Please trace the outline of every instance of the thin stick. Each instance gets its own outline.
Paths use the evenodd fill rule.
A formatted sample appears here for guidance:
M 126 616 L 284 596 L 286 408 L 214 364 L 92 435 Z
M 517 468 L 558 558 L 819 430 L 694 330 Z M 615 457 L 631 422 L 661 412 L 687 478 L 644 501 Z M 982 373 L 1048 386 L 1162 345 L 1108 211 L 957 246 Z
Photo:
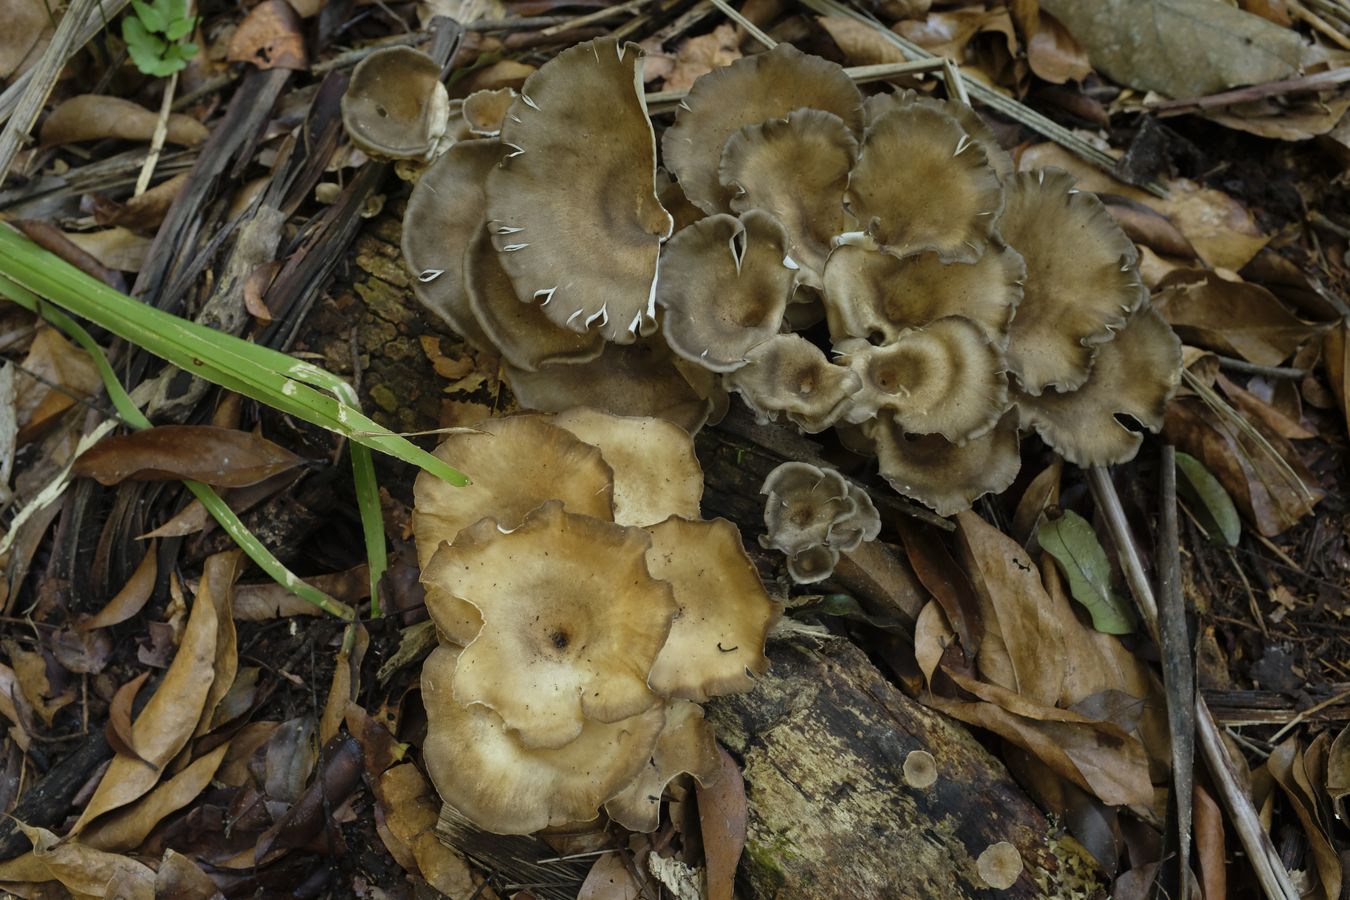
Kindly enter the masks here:
M 1266 366 L 1251 363 L 1244 360 L 1218 355 L 1217 359 L 1221 369 L 1262 376 L 1275 379 L 1292 379 L 1299 380 L 1305 378 L 1309 374 L 1308 370 L 1290 367 Z
M 1297 78 L 1279 80 L 1200 97 L 1161 101 L 1145 105 L 1163 117 L 1171 116 L 1242 103 L 1273 96 L 1302 92 L 1327 90 L 1350 80 L 1350 67 L 1343 67 L 1324 72 Z
M 541 35 L 547 37 L 575 28 L 592 24 L 613 16 L 640 8 L 652 0 L 627 0 L 627 2 L 597 10 L 591 13 L 579 16 L 568 21 L 560 22 L 540 31 Z
M 147 191 L 167 137 L 168 123 L 179 73 L 175 71 L 170 76 L 164 91 L 158 118 L 150 147 L 136 183 L 133 196 L 139 196 Z
M 1300 711 L 1286 724 L 1269 739 L 1270 744 L 1278 744 L 1283 737 L 1292 729 L 1316 713 L 1349 697 L 1350 697 L 1350 689 L 1327 699 L 1312 707 Z
M 1350 39 L 1296 0 L 1289 0 L 1288 7 L 1295 17 L 1303 21 L 1344 49 L 1350 49 Z
M 772 49 L 777 46 L 777 42 L 765 33 L 746 17 L 724 0 L 711 0 L 712 4 L 737 23 L 749 34 L 766 47 Z

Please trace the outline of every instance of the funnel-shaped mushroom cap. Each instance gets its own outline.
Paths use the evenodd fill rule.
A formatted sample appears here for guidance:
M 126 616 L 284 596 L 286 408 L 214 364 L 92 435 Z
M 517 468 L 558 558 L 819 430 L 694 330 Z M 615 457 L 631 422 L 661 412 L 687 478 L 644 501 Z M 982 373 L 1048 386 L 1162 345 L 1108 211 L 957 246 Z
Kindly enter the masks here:
M 1027 269 L 1023 297 L 1010 328 L 1008 364 L 1024 392 L 1034 396 L 1049 388 L 1073 391 L 1087 379 L 1095 346 L 1110 340 L 1112 335 L 1148 297 L 1137 270 L 1137 248 L 1093 194 L 1073 190 L 1073 176 L 1056 169 L 1020 173 L 1007 184 L 1006 207 L 998 226 L 1005 241 L 1023 256 Z
M 463 102 L 461 113 L 467 127 L 473 134 L 492 137 L 499 135 L 509 107 L 518 95 L 510 86 L 501 88 L 480 90 L 470 94 Z
M 669 632 L 676 609 L 671 586 L 650 576 L 645 558 L 652 541 L 645 531 L 564 512 L 561 504 L 553 500 L 526 517 L 521 526 L 504 534 L 493 520 L 480 521 L 439 553 L 443 586 L 478 609 L 484 621 L 481 631 L 462 653 L 454 678 L 455 700 L 463 705 L 480 703 L 496 711 L 527 747 L 560 747 L 581 735 L 584 718 L 612 723 L 647 710 L 659 701 L 648 687 L 647 676 Z
M 896 491 L 928 506 L 941 515 L 947 516 L 968 508 L 975 499 L 987 493 L 999 493 L 1011 485 L 1020 467 L 1016 413 L 1010 410 L 990 432 L 959 446 L 938 435 L 913 436 L 904 434 L 889 413 L 883 412 L 872 424 L 880 473 Z
M 557 414 L 554 424 L 569 431 L 584 442 L 598 447 L 614 475 L 614 522 L 626 526 L 649 526 L 672 516 L 699 518 L 703 484 L 702 471 L 689 433 L 679 426 L 660 418 L 615 416 L 591 408 L 576 408 Z
M 854 502 L 855 508 L 852 513 L 836 521 L 830 532 L 829 546 L 841 552 L 849 552 L 858 548 L 863 542 L 873 540 L 879 535 L 881 528 L 881 521 L 879 513 L 866 491 L 850 483 L 848 487 L 850 499 Z
M 972 107 L 959 101 L 939 99 L 920 95 L 910 89 L 868 96 L 864 103 L 864 115 L 867 127 L 890 111 L 904 106 L 914 104 L 939 110 L 953 117 L 968 135 L 978 143 L 985 152 L 988 161 L 1002 181 L 1014 174 L 1014 166 L 1010 155 L 998 141 L 992 130 Z
M 646 529 L 653 539 L 647 558 L 651 575 L 672 585 L 677 609 L 668 638 L 649 675 L 650 687 L 663 696 L 702 702 L 712 697 L 751 689 L 755 676 L 766 672 L 769 663 L 763 652 L 767 632 L 781 612 L 765 591 L 753 564 L 745 552 L 738 529 L 725 519 L 702 521 L 673 517 Z
M 959 315 L 980 325 L 990 340 L 1005 346 L 1010 321 L 1021 297 L 1025 268 L 1020 256 L 1012 250 L 992 242 L 975 263 L 944 263 L 936 253 L 923 253 L 901 258 L 853 246 L 840 246 L 830 257 L 825 272 L 824 290 L 828 321 L 833 340 L 839 342 L 851 337 L 884 344 L 895 340 L 906 329 L 922 327 L 945 316 Z
M 748 365 L 725 376 L 727 387 L 740 393 L 749 407 L 762 420 L 769 420 L 781 413 L 807 433 L 817 433 L 831 426 L 843 416 L 853 395 L 862 386 L 859 377 L 848 368 L 832 364 L 815 345 L 796 334 L 780 334 L 750 351 Z
M 697 78 L 677 113 L 674 125 L 666 131 L 662 141 L 663 160 L 684 188 L 687 198 L 706 213 L 729 212 L 732 191 L 719 182 L 719 169 L 725 144 L 741 127 L 787 116 L 794 110 L 804 108 L 822 110 L 838 116 L 855 133 L 862 131 L 862 95 L 839 65 L 802 52 L 783 42 L 770 51 L 741 59 Z
M 440 78 L 440 66 L 426 54 L 405 46 L 396 46 L 379 50 L 369 55 L 356 66 L 341 102 L 343 124 L 353 143 L 368 155 L 392 159 L 423 157 L 433 153 L 447 126 L 449 117 L 449 98 Z
M 693 385 L 679 367 L 665 341 L 658 337 L 627 346 L 608 346 L 598 359 L 585 364 L 549 367 L 536 374 L 505 366 L 505 376 L 519 403 L 526 408 L 548 412 L 559 412 L 579 406 L 590 406 L 616 415 L 657 417 L 673 422 L 693 435 L 706 422 L 713 407 L 712 384 Z
M 857 512 L 857 503 L 850 485 L 836 470 L 820 468 L 803 462 L 792 461 L 781 464 L 770 473 L 763 484 L 760 493 L 767 495 L 764 518 L 767 534 L 761 541 L 762 545 L 793 555 L 808 547 L 830 544 L 833 531 L 837 523 L 850 520 Z
M 455 143 L 422 174 L 412 191 L 405 210 L 402 234 L 402 249 L 405 263 L 413 277 L 413 291 L 421 303 L 451 326 L 454 331 L 482 350 L 491 351 L 495 349 L 471 310 L 463 266 L 467 252 L 483 220 L 485 206 L 484 187 L 488 172 L 499 163 L 506 150 L 498 141 L 480 140 Z
M 686 701 L 675 701 L 666 705 L 665 726 L 657 740 L 650 761 L 634 781 L 604 804 L 605 810 L 613 820 L 629 830 L 647 833 L 655 831 L 659 824 L 660 804 L 666 785 L 678 775 L 688 773 L 705 786 L 714 782 L 721 772 L 720 760 L 713 731 L 698 704 Z
M 1003 203 L 1001 183 L 981 148 L 950 115 L 926 106 L 908 105 L 883 115 L 867 129 L 857 164 L 850 175 L 845 204 L 865 233 L 845 240 L 857 240 L 898 256 L 929 250 L 938 253 L 944 261 L 972 261 L 979 258 L 990 238 Z
M 787 236 L 776 218 L 761 210 L 750 210 L 740 219 L 724 214 L 710 215 L 674 235 L 663 250 L 656 299 L 665 312 L 661 327 L 671 349 L 684 358 L 715 372 L 729 372 L 746 365 L 746 353 L 778 333 L 796 274 L 786 263 Z
M 1155 434 L 1162 426 L 1166 405 L 1180 384 L 1181 342 L 1156 310 L 1147 306 L 1136 312 L 1126 327 L 1098 349 L 1087 381 L 1075 391 L 1064 394 L 1048 391 L 1038 397 L 1018 396 L 1017 403 L 1022 428 L 1035 428 L 1042 438 L 1067 460 L 1080 466 L 1113 465 L 1133 460 L 1142 442 L 1142 436 L 1121 424 L 1116 416 L 1127 415 Z
M 840 361 L 858 374 L 863 387 L 854 395 L 846 419 L 853 424 L 867 421 L 883 409 L 890 411 L 899 427 L 913 434 L 937 434 L 958 443 L 987 432 L 1008 408 L 1008 384 L 1003 353 L 991 343 L 981 327 L 967 319 L 952 316 L 902 334 L 894 343 L 879 347 L 857 338 L 839 344 Z
M 488 516 L 505 528 L 516 528 L 529 513 L 550 499 L 562 500 L 568 511 L 607 520 L 612 518 L 613 475 L 600 450 L 538 416 L 521 416 L 486 420 L 475 428 L 450 434 L 435 451 L 436 457 L 471 474 L 473 483 L 457 488 L 424 471 L 415 481 L 413 523 L 420 567 L 425 570 L 442 542 L 453 542 L 461 530 Z
M 579 737 L 559 749 L 527 749 L 494 712 L 481 704 L 462 706 L 454 699 L 452 685 L 461 651 L 443 645 L 434 650 L 424 664 L 421 681 L 429 728 L 422 753 L 432 782 L 443 799 L 482 829 L 501 834 L 530 834 L 549 827 L 594 819 L 601 804 L 635 779 L 649 763 L 665 719 L 664 705 L 657 705 L 632 718 L 609 724 L 586 719 Z
M 832 575 L 840 557 L 840 552 L 830 547 L 821 545 L 809 547 L 788 557 L 786 570 L 796 584 L 813 584 L 824 580 Z
M 798 109 L 784 119 L 774 119 L 742 128 L 726 142 L 718 174 L 722 184 L 734 191 L 730 204 L 737 213 L 756 208 L 770 212 L 784 227 L 789 237 L 791 258 L 801 267 L 800 277 L 806 283 L 819 286 L 833 238 L 846 230 L 843 197 L 858 150 L 857 140 L 842 119 L 831 113 L 813 109 Z
M 467 252 L 464 267 L 471 309 L 483 331 L 504 359 L 513 366 L 530 372 L 551 364 L 571 364 L 588 362 L 599 357 L 605 346 L 604 338 L 597 333 L 579 333 L 555 324 L 538 305 L 520 301 L 493 245 L 487 225 L 483 223 Z
M 488 176 L 488 220 L 505 267 L 521 300 L 539 302 L 553 322 L 580 332 L 596 328 L 607 340 L 625 344 L 655 328 L 653 296 L 660 242 L 671 234 L 672 220 L 655 196 L 655 144 L 642 93 L 639 46 L 600 38 L 565 50 L 529 77 L 507 115 L 500 138 L 515 151 Z

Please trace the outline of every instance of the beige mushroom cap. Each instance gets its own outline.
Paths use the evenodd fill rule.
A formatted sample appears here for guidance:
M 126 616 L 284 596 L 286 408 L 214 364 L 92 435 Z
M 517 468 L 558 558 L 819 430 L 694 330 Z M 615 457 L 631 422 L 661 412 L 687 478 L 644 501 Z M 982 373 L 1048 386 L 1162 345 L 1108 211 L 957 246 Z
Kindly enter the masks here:
M 954 118 L 968 135 L 978 143 L 985 152 L 988 161 L 1002 181 L 1014 174 L 1014 166 L 1011 156 L 1002 146 L 989 126 L 971 106 L 954 100 L 943 100 L 918 94 L 911 90 L 900 90 L 887 93 L 881 93 L 869 96 L 864 100 L 864 115 L 867 126 L 894 109 L 913 104 L 936 109 Z
M 788 557 L 787 570 L 792 580 L 798 584 L 811 584 L 820 582 L 831 576 L 840 559 L 840 551 L 824 545 L 819 545 L 806 548 Z
M 913 434 L 937 434 L 957 444 L 979 436 L 991 429 L 1009 406 L 1005 356 L 978 325 L 962 317 L 951 316 L 901 334 L 895 342 L 879 347 L 857 338 L 836 345 L 842 362 L 858 374 L 863 387 L 854 396 L 846 420 L 857 425 L 872 418 L 882 409 L 889 410 L 898 426 Z
M 356 65 L 341 101 L 342 123 L 353 143 L 368 155 L 389 159 L 406 159 L 432 155 L 449 124 L 449 97 L 440 79 L 440 66 L 426 54 L 407 46 L 394 46 L 375 51 Z
M 440 552 L 442 585 L 477 608 L 483 619 L 482 629 L 461 655 L 454 677 L 454 700 L 463 705 L 478 703 L 495 710 L 526 747 L 561 747 L 581 735 L 585 718 L 612 723 L 638 714 L 659 703 L 646 679 L 669 632 L 676 607 L 671 586 L 650 576 L 645 556 L 652 543 L 646 531 L 565 512 L 561 503 L 551 501 L 528 515 L 520 526 L 505 534 L 493 520 L 480 521 Z
M 856 240 L 899 256 L 925 251 L 936 251 L 944 261 L 972 261 L 978 258 L 993 234 L 1003 203 L 1003 189 L 981 146 L 971 138 L 954 118 L 939 110 L 917 104 L 900 107 L 880 117 L 867 129 L 858 161 L 849 178 L 845 206 L 858 221 L 864 234 L 843 237 L 846 242 Z
M 683 187 L 689 200 L 708 214 L 730 211 L 731 191 L 719 182 L 719 169 L 725 144 L 741 127 L 783 117 L 800 108 L 823 110 L 839 117 L 855 133 L 862 131 L 862 95 L 839 65 L 802 52 L 783 42 L 773 49 L 717 68 L 697 79 L 677 112 L 675 123 L 665 132 L 662 142 L 663 159 Z
M 847 410 L 851 397 L 862 387 L 858 375 L 845 367 L 832 364 L 814 344 L 797 334 L 779 334 L 747 353 L 749 364 L 724 376 L 727 387 L 741 394 L 747 404 L 761 420 L 768 420 L 781 413 L 805 432 L 819 433 L 837 422 Z
M 672 585 L 677 610 L 668 637 L 649 675 L 649 686 L 663 696 L 702 702 L 714 696 L 749 690 L 768 667 L 764 646 L 768 630 L 781 613 L 779 607 L 771 600 L 741 542 L 739 530 L 727 520 L 697 521 L 676 516 L 647 528 L 653 542 L 646 558 L 651 575 Z
M 493 245 L 488 227 L 484 222 L 467 251 L 463 265 L 471 309 L 484 333 L 506 362 L 518 368 L 533 372 L 546 365 L 585 363 L 598 358 L 606 345 L 599 333 L 581 333 L 556 325 L 538 305 L 520 301 Z
M 509 86 L 501 88 L 479 90 L 468 95 L 463 101 L 461 114 L 469 131 L 474 135 L 493 137 L 499 135 L 509 107 L 519 94 Z
M 792 555 L 808 547 L 829 545 L 836 523 L 849 520 L 858 512 L 858 504 L 852 488 L 839 472 L 798 461 L 789 461 L 778 466 L 767 476 L 760 490 L 766 497 L 764 520 L 767 532 L 760 544 Z
M 1038 397 L 1018 396 L 1016 400 L 1022 428 L 1034 428 L 1044 441 L 1068 461 L 1083 467 L 1120 464 L 1133 459 L 1142 443 L 1142 436 L 1121 424 L 1115 417 L 1126 414 L 1153 433 L 1161 429 L 1167 404 L 1179 386 L 1181 367 L 1181 342 L 1158 312 L 1147 306 L 1136 312 L 1128 323 L 1110 342 L 1099 346 L 1087 381 L 1075 391 L 1063 394 L 1047 391 Z
M 841 246 L 831 255 L 825 269 L 824 294 L 831 337 L 837 342 L 853 337 L 884 344 L 893 341 L 906 329 L 922 327 L 942 317 L 959 315 L 981 325 L 990 340 L 1006 346 L 1009 326 L 1021 297 L 1026 268 L 1019 254 L 993 241 L 974 263 L 947 263 L 930 251 L 901 258 L 859 247 Z
M 616 416 L 589 408 L 575 408 L 556 414 L 553 423 L 577 436 L 580 440 L 599 448 L 603 458 L 614 472 L 614 521 L 620 525 L 641 527 L 655 524 L 671 516 L 698 518 L 704 485 L 702 470 L 696 456 L 692 437 L 680 426 L 660 418 Z
M 483 191 L 488 172 L 499 163 L 506 150 L 495 140 L 456 142 L 419 177 L 406 206 L 402 232 L 402 249 L 405 263 L 413 277 L 412 289 L 420 302 L 447 323 L 457 333 L 483 351 L 495 350 L 471 310 L 463 265 L 467 251 L 483 220 L 486 200 Z
M 661 329 L 673 352 L 713 372 L 728 372 L 746 365 L 746 353 L 778 333 L 794 283 L 795 271 L 786 264 L 787 236 L 778 220 L 762 210 L 751 210 L 739 219 L 723 213 L 707 217 L 676 233 L 663 249 L 656 301 L 665 312 Z
M 854 512 L 836 521 L 831 529 L 828 544 L 832 548 L 842 552 L 849 552 L 858 548 L 863 542 L 873 540 L 880 534 L 881 526 L 880 515 L 867 492 L 854 484 L 848 483 L 849 498 L 854 502 Z
M 595 328 L 609 341 L 626 344 L 655 328 L 653 294 L 660 243 L 671 233 L 672 220 L 655 195 L 655 143 L 644 100 L 638 45 L 600 38 L 564 50 L 528 78 L 503 123 L 501 138 L 514 152 L 487 177 L 488 219 L 502 262 L 522 300 L 539 303 L 554 323 L 581 332 Z
M 703 786 L 711 785 L 720 775 L 721 765 L 713 731 L 698 704 L 686 701 L 675 701 L 666 705 L 665 726 L 657 740 L 650 761 L 634 781 L 604 804 L 605 810 L 613 820 L 631 831 L 650 833 L 658 828 L 661 799 L 666 786 L 680 774 L 690 774 Z
M 1020 468 L 1016 412 L 1009 410 L 994 429 L 960 447 L 938 435 L 906 436 L 888 412 L 883 412 L 871 425 L 872 436 L 876 443 L 880 473 L 896 491 L 928 506 L 941 515 L 947 516 L 968 508 L 975 499 L 987 493 L 1000 493 L 1011 485 Z
M 739 213 L 758 208 L 770 213 L 783 225 L 790 240 L 789 250 L 804 283 L 819 286 L 834 237 L 847 230 L 843 198 L 858 151 L 858 142 L 843 120 L 834 114 L 816 109 L 797 109 L 785 119 L 775 119 L 743 127 L 726 142 L 719 169 L 719 181 L 732 191 L 731 208 Z
M 1023 298 L 1011 325 L 1008 352 L 1009 367 L 1024 392 L 1036 396 L 1048 388 L 1073 391 L 1087 379 L 1095 347 L 1109 340 L 1148 296 L 1137 269 L 1138 251 L 1094 194 L 1073 190 L 1073 176 L 1056 169 L 1020 173 L 1007 183 L 1005 211 L 998 225 L 1005 241 L 1024 257 L 1027 269 Z
M 443 799 L 484 830 L 502 834 L 530 834 L 546 828 L 595 819 L 602 803 L 633 782 L 649 763 L 665 720 L 665 707 L 658 704 L 632 718 L 613 723 L 586 720 L 578 737 L 563 747 L 551 750 L 525 748 L 497 714 L 481 704 L 462 706 L 454 700 L 452 685 L 461 651 L 441 645 L 425 661 L 421 681 L 429 728 L 422 752 L 429 776 Z

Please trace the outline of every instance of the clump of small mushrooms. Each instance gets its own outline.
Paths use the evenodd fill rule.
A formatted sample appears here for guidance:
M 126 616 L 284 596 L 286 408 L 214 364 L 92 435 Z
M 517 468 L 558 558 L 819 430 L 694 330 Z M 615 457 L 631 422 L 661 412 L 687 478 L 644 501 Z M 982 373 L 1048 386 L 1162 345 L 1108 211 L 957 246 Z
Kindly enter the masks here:
M 846 448 L 874 458 L 892 488 L 947 516 L 1011 484 L 1020 466 L 1019 435 L 1032 430 L 1066 459 L 1085 467 L 1131 460 L 1143 440 L 1122 418 L 1155 432 L 1180 379 L 1180 344 L 1148 302 L 1134 246 L 1096 198 L 1059 170 L 1020 171 L 969 106 L 903 92 L 863 96 L 841 67 L 783 44 L 712 71 L 695 82 L 660 141 L 663 170 L 657 168 L 656 137 L 644 102 L 639 47 L 602 38 L 567 49 L 530 76 L 519 93 L 466 100 L 462 117 L 484 123 L 433 162 L 414 188 L 404 222 L 404 252 L 422 302 L 473 344 L 500 353 L 508 383 L 526 408 L 557 412 L 584 403 L 620 414 L 664 417 L 692 432 L 724 410 L 730 390 L 763 420 L 783 420 L 810 434 L 833 428 Z
M 802 462 L 787 462 L 776 467 L 765 480 L 760 493 L 767 495 L 764 517 L 767 533 L 759 539 L 762 546 L 778 550 L 786 555 L 788 573 L 796 583 L 806 584 L 822 581 L 832 574 L 841 554 L 855 550 L 864 542 L 875 539 L 881 531 L 880 516 L 867 493 L 844 479 L 836 470 L 819 468 Z
M 428 609 L 441 639 L 422 669 L 422 691 L 429 722 L 424 754 L 428 772 L 443 799 L 476 825 L 497 833 L 524 834 L 597 822 L 601 812 L 633 831 L 655 830 L 664 789 L 683 772 L 706 784 L 720 771 L 716 746 L 699 704 L 713 696 L 746 691 L 766 669 L 765 636 L 781 610 L 767 594 L 733 524 L 723 519 L 701 520 L 702 475 L 687 431 L 663 419 L 623 417 L 577 407 L 556 415 L 532 414 L 493 419 L 447 437 L 435 454 L 474 474 L 473 484 L 457 489 L 424 472 L 416 482 L 413 524 Z

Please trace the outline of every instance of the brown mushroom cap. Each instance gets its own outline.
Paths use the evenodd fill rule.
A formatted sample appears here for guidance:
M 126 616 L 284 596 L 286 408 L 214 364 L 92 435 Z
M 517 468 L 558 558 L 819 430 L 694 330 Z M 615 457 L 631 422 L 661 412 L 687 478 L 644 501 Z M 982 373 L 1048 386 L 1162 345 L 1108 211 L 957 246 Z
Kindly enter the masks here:
M 795 278 L 794 270 L 785 264 L 788 237 L 776 218 L 761 210 L 751 210 L 739 219 L 725 214 L 711 215 L 676 233 L 663 249 L 656 300 L 665 312 L 661 328 L 671 349 L 682 357 L 715 372 L 732 371 L 746 364 L 746 353 L 778 333 Z
M 977 858 L 977 871 L 982 881 L 995 890 L 1008 890 L 1017 882 L 1026 867 L 1016 846 L 1008 841 L 1000 841 L 987 847 Z
M 599 38 L 562 51 L 528 78 L 504 121 L 500 139 L 515 151 L 487 177 L 488 219 L 502 262 L 522 300 L 538 302 L 553 322 L 580 332 L 595 328 L 609 341 L 627 344 L 655 328 L 653 296 L 660 242 L 671 234 L 672 220 L 655 196 L 655 146 L 641 83 L 641 47 Z
M 796 334 L 779 334 L 747 353 L 749 364 L 725 376 L 726 387 L 741 394 L 747 405 L 762 419 L 771 419 L 781 412 L 802 430 L 812 433 L 823 431 L 841 418 L 848 408 L 850 398 L 862 386 L 859 377 L 848 368 L 832 364 L 814 344 Z
M 1005 211 L 998 225 L 1005 241 L 1023 256 L 1027 270 L 1023 296 L 1009 330 L 1008 365 L 1024 392 L 1034 396 L 1049 388 L 1071 392 L 1087 379 L 1095 347 L 1109 340 L 1148 296 L 1137 269 L 1138 251 L 1094 194 L 1073 190 L 1074 177 L 1058 169 L 1019 173 L 1007 183 Z
M 702 470 L 695 454 L 693 441 L 688 432 L 676 424 L 659 418 L 614 416 L 591 408 L 575 408 L 557 414 L 552 421 L 555 425 L 570 432 L 586 443 L 598 447 L 614 475 L 614 521 L 620 525 L 641 527 L 655 524 L 671 516 L 698 518 L 704 484 Z
M 425 661 L 420 682 L 429 725 L 422 753 L 430 778 L 443 799 L 484 830 L 502 834 L 530 834 L 546 828 L 595 819 L 601 804 L 636 779 L 649 762 L 665 720 L 665 707 L 658 704 L 632 718 L 613 723 L 586 720 L 577 739 L 558 749 L 528 749 L 505 725 L 499 715 L 481 704 L 462 706 L 454 699 L 453 682 L 461 651 L 441 645 Z
M 449 116 L 449 95 L 440 80 L 440 66 L 426 54 L 407 46 L 395 46 L 375 51 L 356 65 L 341 102 L 343 124 L 353 143 L 368 155 L 391 159 L 417 158 L 432 154 L 446 129 Z
M 864 340 L 854 338 L 837 345 L 841 361 L 858 374 L 863 387 L 853 396 L 851 408 L 844 418 L 851 423 L 862 423 L 884 409 L 890 411 L 899 427 L 912 434 L 938 434 L 958 444 L 989 431 L 1008 408 L 1008 384 L 1003 353 L 991 343 L 981 327 L 966 318 L 951 316 L 901 334 L 894 343 L 876 347 Z
M 867 126 L 894 109 L 913 104 L 936 109 L 951 116 L 959 122 L 965 132 L 978 143 L 985 152 L 988 161 L 1001 180 L 1005 180 L 1015 172 L 1011 156 L 1002 146 L 989 126 L 971 106 L 954 100 L 942 100 L 917 94 L 911 90 L 900 90 L 887 93 L 881 93 L 866 97 L 864 104 L 864 115 Z
M 898 256 L 924 251 L 936 251 L 944 261 L 973 261 L 980 256 L 993 233 L 1003 202 L 1002 187 L 983 150 L 951 116 L 939 110 L 915 104 L 895 109 L 878 118 L 866 131 L 858 161 L 850 176 L 845 204 L 865 232 L 856 238 Z
M 702 702 L 714 696 L 750 690 L 755 676 L 766 672 L 769 663 L 763 652 L 767 632 L 781 612 L 764 589 L 753 563 L 745 553 L 738 528 L 725 519 L 702 521 L 673 517 L 646 529 L 653 541 L 646 559 L 652 576 L 671 584 L 677 609 L 668 637 L 650 672 L 649 685 L 663 696 Z
M 975 499 L 987 493 L 1000 493 L 1011 485 L 1020 467 L 1016 413 L 1010 410 L 990 432 L 959 447 L 939 435 L 908 436 L 897 426 L 892 415 L 885 411 L 870 423 L 881 474 L 896 491 L 928 506 L 941 515 L 950 515 L 968 508 Z
M 854 503 L 854 512 L 836 521 L 831 529 L 828 544 L 832 548 L 841 552 L 849 552 L 858 548 L 863 542 L 873 540 L 879 535 L 881 528 L 880 515 L 867 492 L 850 482 L 848 485 L 849 497 Z
M 849 520 L 857 511 L 857 503 L 850 486 L 840 473 L 833 469 L 823 469 L 800 461 L 791 461 L 779 465 L 768 475 L 759 493 L 767 495 L 764 518 L 767 534 L 760 542 L 764 546 L 780 550 L 790 555 L 809 547 L 829 545 L 836 523 Z
M 604 803 L 605 810 L 613 820 L 631 831 L 650 833 L 658 828 L 661 799 L 667 784 L 680 774 L 690 774 L 703 785 L 710 785 L 719 777 L 721 766 L 713 731 L 698 704 L 686 701 L 675 701 L 666 705 L 665 726 L 657 740 L 650 761 L 634 781 Z
M 793 581 L 798 584 L 810 584 L 822 581 L 830 577 L 839 561 L 841 552 L 827 546 L 819 545 L 806 548 L 788 557 L 787 570 Z
M 1032 428 L 1067 461 L 1083 467 L 1120 464 L 1133 459 L 1142 443 L 1142 436 L 1120 424 L 1116 416 L 1127 415 L 1155 434 L 1162 426 L 1166 405 L 1179 387 L 1181 367 L 1181 343 L 1157 310 L 1147 306 L 1136 312 L 1128 323 L 1110 342 L 1099 346 L 1087 381 L 1075 391 L 1062 393 L 1047 391 L 1038 397 L 1018 396 L 1016 400 L 1022 428 Z
M 662 141 L 663 159 L 683 187 L 688 200 L 708 214 L 730 211 L 731 191 L 719 182 L 719 169 L 725 144 L 741 127 L 787 116 L 794 110 L 804 108 L 822 110 L 838 116 L 855 133 L 862 131 L 862 95 L 839 65 L 805 53 L 782 42 L 773 49 L 717 68 L 697 79 L 677 112 L 674 125 L 666 131 Z
M 486 89 L 473 92 L 463 100 L 461 114 L 466 125 L 470 132 L 476 135 L 494 137 L 499 135 L 509 107 L 518 95 L 510 86 L 494 89 Z
M 795 109 L 786 119 L 775 119 L 743 127 L 728 139 L 721 157 L 719 180 L 734 192 L 729 204 L 738 214 L 757 208 L 769 212 L 781 223 L 789 237 L 789 251 L 805 283 L 819 286 L 833 238 L 846 230 L 843 197 L 858 150 L 857 140 L 843 120 L 834 114 L 814 109 Z
M 549 367 L 535 373 L 504 365 L 504 375 L 519 403 L 526 408 L 548 412 L 558 412 L 575 407 L 590 406 L 615 415 L 657 417 L 673 422 L 692 434 L 704 425 L 714 406 L 713 391 L 716 386 L 709 381 L 696 385 L 680 367 L 665 341 L 658 336 L 626 346 L 608 345 L 599 358 L 584 364 Z
M 579 333 L 555 324 L 538 305 L 520 301 L 493 245 L 488 226 L 484 223 L 469 247 L 463 264 L 471 309 L 484 333 L 506 362 L 518 368 L 533 372 L 546 365 L 585 363 L 598 358 L 606 345 L 599 333 Z
M 902 258 L 857 247 L 841 246 L 831 255 L 825 269 L 824 290 L 830 333 L 836 343 L 850 337 L 885 343 L 895 340 L 904 329 L 922 327 L 939 318 L 960 315 L 982 326 L 990 340 L 1006 346 L 1009 325 L 1022 294 L 1025 266 L 1017 252 L 993 242 L 974 263 L 944 263 L 935 252 L 920 253 Z
M 638 714 L 659 703 L 646 681 L 669 630 L 676 607 L 671 586 L 650 576 L 645 558 L 652 541 L 645 531 L 565 512 L 561 503 L 551 501 L 528 515 L 518 528 L 504 533 L 494 521 L 484 520 L 464 531 L 452 546 L 442 548 L 441 584 L 477 608 L 483 619 L 482 629 L 461 655 L 454 677 L 454 700 L 463 705 L 482 704 L 496 711 L 525 747 L 561 747 L 581 735 L 585 718 L 612 723 Z
M 455 143 L 422 174 L 413 189 L 403 217 L 402 248 L 405 263 L 413 277 L 412 289 L 420 302 L 447 323 L 457 333 L 483 351 L 495 349 L 470 308 L 463 262 L 483 219 L 486 200 L 483 191 L 488 172 L 497 165 L 506 151 L 502 144 L 491 139 Z

